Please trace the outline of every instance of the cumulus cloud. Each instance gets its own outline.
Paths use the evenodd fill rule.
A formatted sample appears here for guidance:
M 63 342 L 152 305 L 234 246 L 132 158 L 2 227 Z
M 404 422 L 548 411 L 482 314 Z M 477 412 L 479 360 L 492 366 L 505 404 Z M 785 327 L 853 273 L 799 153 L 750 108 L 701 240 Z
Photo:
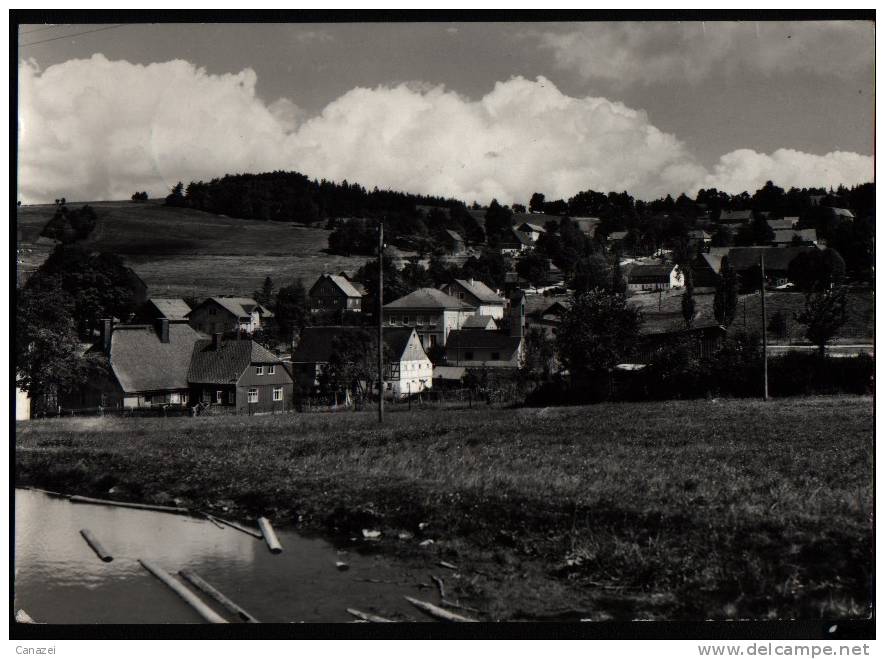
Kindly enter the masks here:
M 698 162 L 679 139 L 654 127 L 644 112 L 601 97 L 569 97 L 543 76 L 531 81 L 519 76 L 498 84 L 486 95 L 474 101 L 442 87 L 419 83 L 351 89 L 310 119 L 290 98 L 268 104 L 255 94 L 256 75 L 250 68 L 235 74 L 214 75 L 181 60 L 142 66 L 97 55 L 85 60 L 72 60 L 40 71 L 33 62 L 20 63 L 19 163 L 20 197 L 25 203 L 63 197 L 87 200 L 128 198 L 136 189 L 162 195 L 177 181 L 204 180 L 227 173 L 289 169 L 328 179 L 357 181 L 364 185 L 457 197 L 466 201 L 523 201 L 535 190 L 552 197 L 567 197 L 582 189 L 625 190 L 644 198 L 713 186 L 733 192 L 754 189 L 770 179 L 781 185 L 831 185 L 856 183 L 872 179 L 872 158 L 840 152 L 819 156 L 781 149 L 770 155 L 741 150 L 725 155 L 710 172 Z
M 603 80 L 622 85 L 666 83 L 672 80 L 698 82 L 715 74 L 727 74 L 736 70 L 747 70 L 765 75 L 803 71 L 826 76 L 847 74 L 866 70 L 873 71 L 874 30 L 872 22 L 827 21 L 823 22 L 648 22 L 592 23 L 564 32 L 547 30 L 533 33 L 541 47 L 550 51 L 561 68 L 574 70 L 587 79 Z

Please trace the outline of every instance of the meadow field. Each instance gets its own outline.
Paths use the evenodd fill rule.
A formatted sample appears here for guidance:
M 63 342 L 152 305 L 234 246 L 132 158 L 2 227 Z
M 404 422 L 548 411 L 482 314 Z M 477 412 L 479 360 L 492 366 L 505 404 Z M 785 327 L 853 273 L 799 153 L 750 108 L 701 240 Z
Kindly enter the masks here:
M 116 253 L 145 280 L 152 295 L 202 297 L 221 294 L 246 295 L 259 288 L 265 276 L 271 276 L 277 285 L 288 284 L 300 276 L 308 287 L 323 272 L 355 271 L 366 259 L 326 254 L 329 230 L 290 222 L 266 222 L 233 218 L 187 209 L 168 207 L 158 200 L 145 203 L 117 202 L 70 202 L 68 207 L 77 208 L 88 203 L 95 209 L 98 219 L 94 232 L 79 244 L 88 249 Z M 38 235 L 55 211 L 54 205 L 31 205 L 18 208 L 19 246 L 26 250 L 21 267 L 35 269 L 48 254 L 50 246 Z
M 371 412 L 250 417 L 182 418 L 81 418 L 18 422 L 16 429 L 16 482 L 68 493 L 183 505 L 248 520 L 266 514 L 279 526 L 293 525 L 430 567 L 442 559 L 458 566 L 445 587 L 488 619 L 716 619 L 857 618 L 869 615 L 873 581 L 873 399 L 867 396 L 769 400 L 731 400 L 618 403 L 562 408 L 391 410 L 382 428 Z M 379 542 L 362 543 L 362 528 L 382 531 Z

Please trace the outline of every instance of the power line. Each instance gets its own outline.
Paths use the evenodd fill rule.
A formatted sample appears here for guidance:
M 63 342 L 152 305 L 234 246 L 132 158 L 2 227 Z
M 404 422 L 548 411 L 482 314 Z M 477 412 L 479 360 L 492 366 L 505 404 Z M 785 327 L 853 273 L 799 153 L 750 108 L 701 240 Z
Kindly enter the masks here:
M 68 27 L 68 24 L 53 24 L 31 30 L 29 30 L 20 32 L 20 35 L 24 35 L 56 28 L 61 27 Z
M 116 25 L 108 26 L 87 31 L 40 40 L 25 44 L 20 44 L 19 47 L 25 47 L 62 39 L 67 39 L 100 31 L 113 29 L 125 26 L 124 24 L 118 24 Z

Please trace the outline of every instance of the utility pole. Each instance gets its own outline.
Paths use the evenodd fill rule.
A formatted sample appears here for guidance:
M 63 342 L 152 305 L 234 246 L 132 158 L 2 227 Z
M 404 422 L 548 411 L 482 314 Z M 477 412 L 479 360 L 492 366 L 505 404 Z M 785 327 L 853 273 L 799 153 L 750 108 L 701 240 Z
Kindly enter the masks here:
M 763 400 L 767 401 L 769 397 L 768 394 L 768 377 L 767 344 L 767 326 L 765 302 L 765 279 L 764 252 L 760 252 L 761 288 L 760 286 L 761 300 L 762 332 L 763 358 Z
M 383 220 L 379 221 L 378 244 L 378 288 L 377 292 L 378 306 L 378 373 L 377 377 L 378 381 L 379 396 L 378 401 L 378 418 L 379 424 L 383 424 L 384 418 L 383 389 L 384 382 L 383 379 L 383 251 L 384 247 L 383 228 Z

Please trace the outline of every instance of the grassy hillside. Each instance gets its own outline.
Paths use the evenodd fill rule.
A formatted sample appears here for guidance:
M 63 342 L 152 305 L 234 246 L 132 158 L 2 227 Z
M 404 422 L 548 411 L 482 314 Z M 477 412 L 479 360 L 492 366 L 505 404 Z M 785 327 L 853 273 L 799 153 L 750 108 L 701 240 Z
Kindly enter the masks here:
M 483 619 L 608 618 L 678 619 L 859 617 L 867 614 L 872 584 L 873 399 L 858 396 L 770 401 L 734 400 L 604 404 L 573 408 L 391 411 L 382 429 L 371 412 L 257 417 L 118 419 L 113 417 L 19 422 L 16 433 L 16 483 L 104 497 L 112 486 L 120 497 L 162 503 L 180 497 L 188 507 L 206 510 L 232 505 L 243 518 L 266 514 L 281 526 L 299 520 L 303 528 L 359 537 L 364 527 L 383 531 L 375 550 L 391 552 L 428 569 L 441 559 L 457 564 L 458 572 L 446 576 L 446 590 L 481 610 Z
M 95 208 L 98 218 L 96 229 L 82 244 L 89 249 L 117 253 L 147 282 L 153 295 L 174 295 L 247 294 L 259 287 L 264 277 L 270 275 L 278 285 L 300 276 L 308 286 L 323 271 L 354 270 L 364 263 L 364 258 L 334 256 L 325 253 L 329 231 L 288 222 L 265 222 L 232 218 L 186 209 L 167 207 L 160 202 L 134 203 L 128 202 L 88 202 Z M 38 244 L 39 233 L 55 211 L 51 204 L 19 207 L 17 218 L 20 234 L 20 245 L 26 249 L 24 267 L 37 267 L 49 248 Z M 84 202 L 70 202 L 69 207 L 78 208 Z
M 642 310 L 644 317 L 644 327 L 651 331 L 663 331 L 681 329 L 684 325 L 681 309 L 683 290 L 664 291 L 659 302 L 658 293 L 644 293 L 631 296 L 630 301 Z M 839 340 L 853 342 L 859 341 L 872 343 L 874 335 L 874 323 L 875 303 L 874 292 L 868 288 L 857 288 L 850 290 L 848 297 L 848 318 L 838 335 Z M 802 293 L 783 291 L 766 291 L 766 314 L 769 319 L 780 309 L 788 319 L 788 337 L 784 342 L 807 342 L 804 336 L 805 327 L 794 320 L 794 315 L 804 309 L 805 299 Z M 759 332 L 761 328 L 761 300 L 758 294 L 740 296 L 734 321 L 729 330 L 733 332 L 743 330 Z M 710 292 L 695 293 L 696 314 L 696 325 L 714 323 L 713 304 L 714 293 Z M 770 341 L 776 342 L 773 336 L 769 336 Z

